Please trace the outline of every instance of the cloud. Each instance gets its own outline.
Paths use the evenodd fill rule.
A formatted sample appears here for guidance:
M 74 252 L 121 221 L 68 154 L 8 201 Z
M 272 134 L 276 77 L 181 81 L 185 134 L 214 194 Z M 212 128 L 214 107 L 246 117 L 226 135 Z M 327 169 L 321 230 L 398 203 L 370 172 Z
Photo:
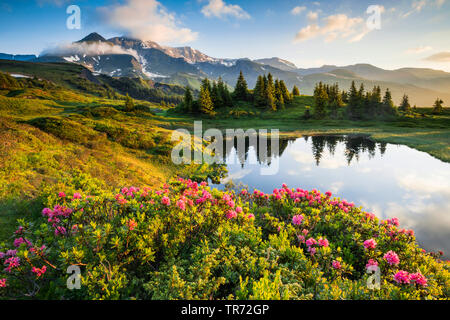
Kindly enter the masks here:
M 298 15 L 302 13 L 302 12 L 306 10 L 306 7 L 304 6 L 298 6 L 296 7 L 291 10 L 291 14 L 294 15 Z
M 426 61 L 437 62 L 450 62 L 450 52 L 441 52 L 434 54 L 425 58 L 424 60 Z
M 56 5 L 56 6 L 61 7 L 61 6 L 69 3 L 71 1 L 69 0 L 37 0 L 38 5 L 42 7 L 43 6 L 47 4 Z
M 210 2 L 202 8 L 201 11 L 206 17 L 210 18 L 212 17 L 223 18 L 227 16 L 231 16 L 240 19 L 250 19 L 250 15 L 239 6 L 237 5 L 227 4 L 222 0 L 207 0 Z
M 358 17 L 354 18 L 351 18 L 344 14 L 338 14 L 329 16 L 323 19 L 324 23 L 324 26 L 319 26 L 317 22 L 317 15 L 311 12 L 308 16 L 310 23 L 309 25 L 301 29 L 295 36 L 294 42 L 306 41 L 320 36 L 324 37 L 326 42 L 330 42 L 339 38 L 345 38 L 352 42 L 361 40 L 366 34 L 370 32 L 366 27 L 363 19 Z
M 112 54 L 127 54 L 132 56 L 139 60 L 139 56 L 135 50 L 131 49 L 125 49 L 120 46 L 108 43 L 102 42 L 84 42 L 80 43 L 61 44 L 55 47 L 49 48 L 44 50 L 40 55 L 41 56 L 47 55 L 54 56 L 70 56 L 77 55 L 81 56 L 85 55 L 90 56 Z
M 310 11 L 307 15 L 308 21 L 309 23 L 313 23 L 317 21 L 318 19 L 318 12 L 314 12 Z
M 402 15 L 403 18 L 405 18 L 414 13 L 422 11 L 422 10 L 427 4 L 427 0 L 422 0 L 418 1 L 414 1 L 411 6 L 411 10 Z
M 445 2 L 445 0 L 436 0 L 435 3 L 437 7 L 441 7 Z
M 419 47 L 411 48 L 405 51 L 405 53 L 410 54 L 419 54 L 428 51 L 432 50 L 432 47 L 430 46 L 421 46 Z
M 144 40 L 150 40 L 162 43 L 184 43 L 193 41 L 197 38 L 198 34 L 190 29 L 181 27 L 174 13 L 170 13 L 161 3 L 155 0 L 126 0 L 125 4 L 116 4 L 106 7 L 98 8 L 104 18 L 106 23 L 115 28 L 122 30 L 132 37 Z

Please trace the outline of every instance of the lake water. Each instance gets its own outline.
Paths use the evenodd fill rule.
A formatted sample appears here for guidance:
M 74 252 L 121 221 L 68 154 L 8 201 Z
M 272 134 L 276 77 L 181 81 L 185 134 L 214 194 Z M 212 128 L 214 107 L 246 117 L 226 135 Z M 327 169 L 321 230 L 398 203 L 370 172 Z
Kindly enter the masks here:
M 225 183 L 231 180 L 236 184 L 240 183 L 268 193 L 286 183 L 290 188 L 317 189 L 323 192 L 330 190 L 336 196 L 363 207 L 366 211 L 375 213 L 381 219 L 399 217 L 400 227 L 414 230 L 418 241 L 424 249 L 434 251 L 443 250 L 446 258 L 450 258 L 450 164 L 441 161 L 429 155 L 406 146 L 374 142 L 368 138 L 357 136 L 314 136 L 280 141 L 278 154 L 272 154 L 272 160 L 262 160 L 258 158 L 255 146 L 247 139 L 245 146 L 238 154 L 236 145 L 228 150 L 224 156 L 228 171 L 228 177 L 224 179 L 219 187 L 223 188 Z M 276 159 L 278 159 L 278 173 L 274 175 L 261 175 L 261 168 L 276 168 Z

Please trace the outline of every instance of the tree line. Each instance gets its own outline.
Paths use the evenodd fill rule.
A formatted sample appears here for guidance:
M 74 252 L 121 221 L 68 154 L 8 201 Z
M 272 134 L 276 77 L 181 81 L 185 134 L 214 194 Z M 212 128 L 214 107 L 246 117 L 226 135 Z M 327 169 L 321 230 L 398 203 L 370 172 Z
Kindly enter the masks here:
M 241 71 L 235 85 L 233 93 L 229 91 L 227 86 L 220 77 L 217 82 L 205 78 L 202 82 L 198 96 L 198 99 L 194 99 L 192 91 L 190 87 L 186 87 L 183 103 L 181 105 L 182 110 L 190 113 L 214 115 L 216 109 L 227 108 L 231 108 L 239 102 L 251 102 L 257 107 L 263 109 L 269 109 L 274 111 L 285 108 L 285 105 L 291 103 L 294 96 L 299 96 L 300 94 L 298 87 L 294 86 L 290 93 L 284 81 L 278 79 L 274 80 L 271 74 L 259 76 L 254 89 L 250 91 L 242 71 Z
M 338 84 L 330 85 L 320 82 L 315 86 L 314 93 L 314 111 L 312 115 L 309 109 L 305 114 L 305 118 L 314 117 L 318 119 L 322 119 L 328 116 L 332 117 L 336 117 L 340 108 L 347 105 L 345 110 L 347 117 L 351 119 L 368 119 L 376 117 L 393 116 L 397 115 L 399 110 L 405 114 L 411 114 L 417 107 L 411 108 L 408 95 L 404 95 L 401 103 L 397 108 L 392 99 L 391 91 L 387 88 L 383 96 L 381 90 L 380 86 L 375 86 L 370 90 L 366 91 L 363 82 L 358 89 L 353 80 L 348 91 L 340 91 Z M 438 98 L 435 102 L 432 113 L 437 114 L 442 113 L 443 109 L 443 101 Z

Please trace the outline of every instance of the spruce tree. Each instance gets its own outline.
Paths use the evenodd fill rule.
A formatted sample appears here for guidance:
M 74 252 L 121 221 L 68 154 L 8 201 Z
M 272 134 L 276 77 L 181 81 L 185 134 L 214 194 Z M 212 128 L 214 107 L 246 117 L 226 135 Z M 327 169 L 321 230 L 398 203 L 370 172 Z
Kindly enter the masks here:
M 280 79 L 279 84 L 281 92 L 282 95 L 285 103 L 288 103 L 292 101 L 292 97 L 284 81 Z
M 292 91 L 292 96 L 300 96 L 300 92 L 297 86 L 295 84 Z
M 361 102 L 361 97 L 360 99 L 359 93 L 356 88 L 355 83 L 353 80 L 348 94 L 348 110 L 349 112 L 351 117 L 359 117 L 359 106 Z
M 214 107 L 208 90 L 207 87 L 202 86 L 200 90 L 199 99 L 198 101 L 199 105 L 200 111 L 205 114 L 212 115 L 214 114 Z
M 441 114 L 443 111 L 443 103 L 444 103 L 442 99 L 437 98 L 433 106 L 432 114 Z
M 185 90 L 184 101 L 184 109 L 188 112 L 192 112 L 193 110 L 192 111 L 193 98 L 191 90 L 188 85 Z
M 319 82 L 314 91 L 314 116 L 318 119 L 322 119 L 325 117 L 326 113 L 326 109 L 328 98 L 328 96 L 326 90 L 326 86 L 324 86 L 322 82 Z
M 411 107 L 409 102 L 409 98 L 405 93 L 402 99 L 402 101 L 399 107 L 399 110 L 402 111 L 407 114 L 411 113 Z
M 391 93 L 389 89 L 386 89 L 385 95 L 384 95 L 382 104 L 384 113 L 390 115 L 395 114 L 395 107 L 393 102 Z
M 273 109 L 271 110 L 276 110 L 276 107 L 274 95 L 274 87 L 273 78 L 271 74 L 269 73 L 267 77 L 268 78 L 263 77 L 265 84 L 264 93 L 265 103 L 267 107 Z
M 213 103 L 214 109 L 220 108 L 223 107 L 223 100 L 216 82 L 214 80 L 213 83 L 211 91 L 211 99 Z
M 248 88 L 247 83 L 243 75 L 242 71 L 240 71 L 240 74 L 236 83 L 234 94 L 235 99 L 239 101 L 247 101 L 248 97 Z
M 260 107 L 261 108 L 265 107 L 265 103 L 264 92 L 265 91 L 264 80 L 262 76 L 260 74 L 257 79 L 253 94 L 254 96 L 254 103 L 256 107 Z
M 223 107 L 231 107 L 233 106 L 232 99 L 231 95 L 228 89 L 226 84 L 224 83 L 222 78 L 220 76 L 217 83 L 219 94 L 222 100 L 222 103 Z

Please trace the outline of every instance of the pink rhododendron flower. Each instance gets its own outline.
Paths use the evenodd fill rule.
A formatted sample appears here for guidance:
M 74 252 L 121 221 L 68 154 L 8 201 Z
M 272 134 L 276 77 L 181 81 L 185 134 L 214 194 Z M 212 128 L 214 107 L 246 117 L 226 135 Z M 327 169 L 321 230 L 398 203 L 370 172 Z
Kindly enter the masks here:
M 170 198 L 166 196 L 164 196 L 161 200 L 161 202 L 163 205 L 170 206 Z
M 401 270 L 394 275 L 394 279 L 397 283 L 402 284 L 406 284 L 410 283 L 410 278 L 408 272 Z
M 300 225 L 302 222 L 304 218 L 302 215 L 295 215 L 292 219 L 292 223 L 295 225 Z
M 307 251 L 313 256 L 316 252 L 317 249 L 314 247 L 308 247 Z
M 254 214 L 250 213 L 247 217 L 249 219 L 254 219 L 255 218 Z
M 340 262 L 336 260 L 333 260 L 332 265 L 333 268 L 337 270 L 340 270 L 342 267 Z
M 373 259 L 369 259 L 368 263 L 366 265 L 367 270 L 369 267 L 375 266 L 378 266 L 378 262 L 377 261 Z
M 47 268 L 45 267 L 47 266 L 42 266 L 42 268 L 38 268 L 34 267 L 32 268 L 32 272 L 35 273 L 37 277 L 41 277 L 44 273 L 45 274 Z
M 232 219 L 237 217 L 237 215 L 236 211 L 232 210 L 229 210 L 227 213 L 226 217 L 228 218 L 226 219 Z
M 73 195 L 73 199 L 81 199 L 82 198 L 80 193 L 74 193 Z
M 235 211 L 238 213 L 242 213 L 243 212 L 242 207 L 236 207 Z
M 328 247 L 329 245 L 329 243 L 327 239 L 320 238 L 318 241 L 318 244 L 323 247 Z
M 400 261 L 398 256 L 395 252 L 391 250 L 392 251 L 388 251 L 383 257 L 388 263 L 390 265 L 398 265 Z
M 127 225 L 130 231 L 132 231 L 137 227 L 137 223 L 134 219 L 130 219 L 129 221 L 128 219 Z
M 318 243 L 317 242 L 314 238 L 308 238 L 310 239 L 306 240 L 306 245 L 309 247 L 314 245 Z
M 176 205 L 177 205 L 178 208 L 182 210 L 185 210 L 186 206 L 184 201 L 182 200 L 178 200 Z
M 375 249 L 375 248 L 377 244 L 377 242 L 373 239 L 367 239 L 369 240 L 365 240 L 363 244 L 366 249 Z
M 4 261 L 4 265 L 8 267 L 5 268 L 5 272 L 6 271 L 10 273 L 12 269 L 20 266 L 20 258 L 16 257 L 10 257 Z
M 426 287 L 427 285 L 427 281 L 426 277 L 419 272 L 415 273 L 413 273 L 409 275 L 410 280 L 423 287 Z
M 6 279 L 4 278 L 2 279 L 0 279 L 0 288 L 2 288 L 6 287 Z

